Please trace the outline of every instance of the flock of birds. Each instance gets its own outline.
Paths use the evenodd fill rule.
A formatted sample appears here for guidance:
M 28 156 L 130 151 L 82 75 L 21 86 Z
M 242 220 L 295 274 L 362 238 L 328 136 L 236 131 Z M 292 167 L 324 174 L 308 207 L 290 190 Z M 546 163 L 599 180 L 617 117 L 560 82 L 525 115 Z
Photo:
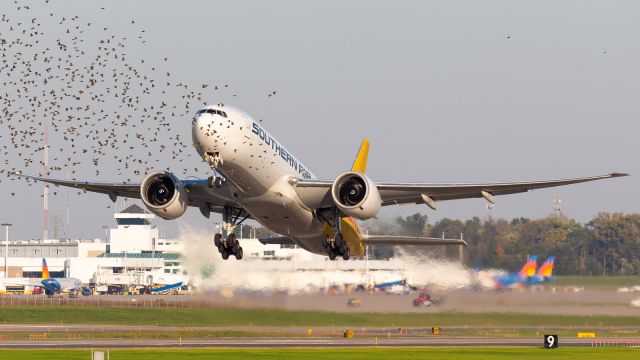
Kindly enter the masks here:
M 105 180 L 140 181 L 145 174 L 155 169 L 166 169 L 168 165 L 180 166 L 169 170 L 182 177 L 205 170 L 191 145 L 189 126 L 195 110 L 207 104 L 206 100 L 231 96 L 229 84 L 190 84 L 172 78 L 171 73 L 165 69 L 169 58 L 163 56 L 156 59 L 134 58 L 136 53 L 144 53 L 146 31 L 132 19 L 121 35 L 105 25 L 68 14 L 62 15 L 47 11 L 47 16 L 37 18 L 30 6 L 14 1 L 14 16 L 3 14 L 0 20 L 0 127 L 0 134 L 0 174 L 13 181 L 18 180 L 9 173 L 18 172 L 63 178 L 100 179 L 102 175 Z M 45 143 L 48 143 L 48 168 L 44 166 Z M 276 91 L 270 91 L 266 97 L 276 96 Z M 108 11 L 102 6 L 99 11 Z

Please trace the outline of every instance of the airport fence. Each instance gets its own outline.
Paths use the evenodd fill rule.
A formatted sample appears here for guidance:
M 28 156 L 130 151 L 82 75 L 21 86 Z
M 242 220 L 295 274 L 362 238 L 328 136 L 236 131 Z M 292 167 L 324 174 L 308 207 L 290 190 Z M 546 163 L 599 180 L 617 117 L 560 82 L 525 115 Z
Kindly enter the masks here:
M 208 299 L 193 298 L 188 296 L 166 296 L 142 295 L 134 297 L 130 297 L 117 295 L 113 296 L 105 295 L 72 298 L 59 296 L 53 297 L 48 297 L 44 295 L 33 296 L 25 295 L 19 296 L 12 295 L 8 296 L 0 296 L 0 308 L 50 307 L 108 307 L 131 308 L 183 308 L 210 307 L 216 303 Z

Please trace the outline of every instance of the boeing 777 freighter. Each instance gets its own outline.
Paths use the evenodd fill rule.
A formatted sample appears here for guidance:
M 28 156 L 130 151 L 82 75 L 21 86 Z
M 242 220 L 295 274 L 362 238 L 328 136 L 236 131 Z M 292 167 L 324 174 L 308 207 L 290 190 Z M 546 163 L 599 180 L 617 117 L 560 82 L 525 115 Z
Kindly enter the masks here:
M 365 244 L 420 245 L 465 245 L 464 240 L 400 236 L 367 235 L 361 232 L 356 221 L 375 218 L 382 206 L 401 204 L 424 204 L 435 210 L 438 201 L 469 198 L 483 198 L 493 204 L 494 196 L 525 192 L 530 190 L 622 176 L 627 174 L 615 173 L 592 177 L 530 182 L 459 184 L 399 183 L 374 182 L 365 174 L 370 143 L 364 139 L 351 169 L 332 180 L 317 180 L 309 169 L 249 115 L 229 106 L 211 105 L 196 111 L 192 121 L 193 145 L 200 156 L 211 168 L 214 175 L 206 179 L 179 179 L 168 171 L 158 171 L 148 174 L 140 183 L 73 181 L 15 174 L 25 178 L 107 194 L 114 203 L 118 197 L 139 198 L 151 212 L 165 219 L 175 219 L 183 215 L 189 206 L 198 207 L 203 216 L 209 218 L 212 212 L 222 214 L 223 234 L 214 234 L 214 243 L 225 260 L 232 254 L 239 260 L 243 255 L 242 249 L 234 234 L 235 227 L 247 219 L 253 219 L 282 237 L 260 239 L 264 243 L 296 244 L 313 253 L 328 255 L 332 260 L 339 256 L 346 260 L 353 256 L 364 256 Z

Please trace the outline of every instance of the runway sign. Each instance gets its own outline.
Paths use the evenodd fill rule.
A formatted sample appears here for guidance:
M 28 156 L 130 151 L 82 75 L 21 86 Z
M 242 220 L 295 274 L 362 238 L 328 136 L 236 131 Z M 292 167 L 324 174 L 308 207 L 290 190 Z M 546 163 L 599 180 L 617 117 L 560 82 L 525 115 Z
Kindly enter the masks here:
M 553 349 L 558 348 L 558 335 L 544 335 L 544 348 L 547 349 Z

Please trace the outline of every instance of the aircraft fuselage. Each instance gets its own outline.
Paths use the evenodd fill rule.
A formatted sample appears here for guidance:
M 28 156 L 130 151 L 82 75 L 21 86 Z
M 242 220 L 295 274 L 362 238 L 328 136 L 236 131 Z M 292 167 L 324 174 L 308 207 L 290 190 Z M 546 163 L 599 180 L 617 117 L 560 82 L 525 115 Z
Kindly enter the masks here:
M 291 184 L 291 179 L 300 178 L 314 178 L 313 174 L 280 143 L 272 136 L 256 121 L 248 115 L 234 108 L 210 106 L 196 112 L 192 125 L 192 135 L 194 146 L 203 159 L 210 155 L 217 155 L 220 160 L 215 169 L 226 179 L 221 189 L 211 190 L 225 192 L 229 202 L 244 209 L 261 224 L 272 231 L 289 236 L 305 249 L 320 254 L 326 253 L 320 242 L 325 236 L 324 223 L 315 216 L 312 209 L 308 208 L 301 202 Z

